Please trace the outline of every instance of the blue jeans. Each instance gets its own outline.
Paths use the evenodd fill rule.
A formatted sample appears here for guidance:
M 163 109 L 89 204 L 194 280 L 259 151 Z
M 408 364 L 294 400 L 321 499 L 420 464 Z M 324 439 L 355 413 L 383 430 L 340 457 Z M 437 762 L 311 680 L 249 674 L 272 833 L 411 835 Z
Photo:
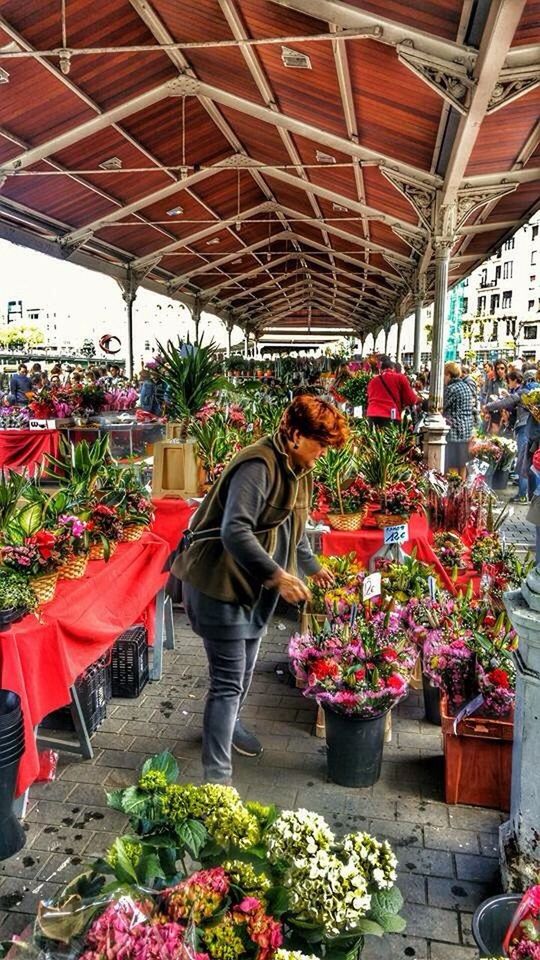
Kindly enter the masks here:
M 528 440 L 526 434 L 526 423 L 522 427 L 515 428 L 515 437 L 517 445 L 517 462 L 519 470 L 518 483 L 518 495 L 525 498 L 528 494 L 528 472 L 524 450 L 528 444 Z
M 206 781 L 217 783 L 229 782 L 232 776 L 232 762 L 231 758 L 233 731 L 241 707 L 247 696 L 251 682 L 260 644 L 260 639 L 239 639 L 217 640 L 203 638 L 209 666 L 209 677 L 210 681 L 203 721 L 203 742 L 202 759 Z

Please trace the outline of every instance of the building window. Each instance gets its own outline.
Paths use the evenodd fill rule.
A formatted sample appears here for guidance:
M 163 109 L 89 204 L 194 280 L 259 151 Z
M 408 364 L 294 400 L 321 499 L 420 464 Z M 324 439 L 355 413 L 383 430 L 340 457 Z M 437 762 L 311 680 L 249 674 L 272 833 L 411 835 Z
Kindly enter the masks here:
M 525 325 L 523 331 L 524 339 L 531 340 L 537 340 L 537 329 L 538 331 L 537 325 Z
M 465 287 L 469 285 L 469 278 L 467 277 L 462 281 L 462 285 Z
M 487 283 L 487 268 L 483 268 L 481 272 L 481 287 L 485 287 Z
M 486 296 L 479 296 L 477 302 L 477 312 L 480 314 L 484 313 L 486 308 Z
M 495 294 L 491 295 L 490 302 L 490 314 L 494 314 L 496 310 L 500 308 L 500 294 Z
M 534 310 L 534 306 L 535 302 L 534 300 L 529 300 L 528 303 L 528 311 L 531 312 Z
M 536 353 L 533 349 L 533 351 L 529 350 L 530 351 L 524 350 L 522 353 L 523 358 L 526 360 L 536 360 Z
M 495 281 L 499 281 L 501 276 L 501 266 L 499 265 L 497 265 L 495 271 Z
M 499 249 L 496 253 L 496 258 L 499 259 L 501 258 L 501 249 Z
M 532 226 L 532 240 L 534 241 L 538 236 L 539 231 L 539 227 L 538 224 Z
M 502 300 L 502 308 L 507 309 L 511 308 L 512 304 L 512 291 L 503 291 Z
M 468 310 L 468 299 L 467 297 L 463 297 L 462 302 L 462 312 L 467 314 Z M 534 302 L 533 300 L 533 304 L 534 306 Z
M 492 326 L 492 330 L 491 334 L 490 341 L 495 342 L 498 340 L 498 322 L 494 321 Z
M 511 239 L 507 240 L 504 244 L 504 249 L 507 250 L 513 250 L 515 245 L 515 239 L 513 236 Z
M 503 279 L 512 279 L 513 275 L 513 261 L 506 261 L 503 265 Z
M 531 251 L 531 261 L 530 261 L 532 266 L 536 265 L 537 261 L 537 252 L 538 251 L 535 250 Z

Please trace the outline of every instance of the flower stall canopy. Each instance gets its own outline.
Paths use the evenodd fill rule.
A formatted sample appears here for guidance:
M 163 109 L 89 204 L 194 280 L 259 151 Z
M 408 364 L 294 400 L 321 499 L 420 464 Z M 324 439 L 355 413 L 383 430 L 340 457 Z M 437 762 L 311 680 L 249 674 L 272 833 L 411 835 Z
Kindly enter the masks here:
M 129 300 L 141 283 L 260 333 L 318 331 L 360 333 L 376 329 L 412 307 L 413 290 L 428 302 L 433 295 L 433 250 L 441 235 L 451 244 L 450 284 L 465 276 L 530 217 L 538 205 L 540 78 L 538 68 L 540 31 L 535 0 L 496 0 L 474 4 L 464 0 L 417 4 L 376 0 L 114 0 L 2 0 L 0 26 L 0 236 L 110 274 L 120 281 Z

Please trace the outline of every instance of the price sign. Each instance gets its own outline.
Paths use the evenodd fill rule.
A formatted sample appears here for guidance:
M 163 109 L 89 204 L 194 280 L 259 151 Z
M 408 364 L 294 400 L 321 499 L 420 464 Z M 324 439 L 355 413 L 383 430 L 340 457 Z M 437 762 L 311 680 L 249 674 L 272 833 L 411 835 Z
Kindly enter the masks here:
M 43 430 L 47 429 L 48 425 L 48 421 L 45 419 L 29 419 L 29 430 Z
M 353 407 L 353 413 L 355 418 L 362 418 L 363 416 L 363 407 L 362 405 L 358 405 Z
M 376 572 L 364 578 L 363 587 L 363 600 L 370 600 L 381 595 L 381 572 Z
M 436 593 L 437 587 L 435 578 L 432 576 L 428 576 L 428 586 L 430 599 L 434 601 L 436 598 Z
M 405 543 L 408 539 L 408 524 L 402 524 L 400 525 L 392 526 L 384 528 L 384 545 L 393 545 Z

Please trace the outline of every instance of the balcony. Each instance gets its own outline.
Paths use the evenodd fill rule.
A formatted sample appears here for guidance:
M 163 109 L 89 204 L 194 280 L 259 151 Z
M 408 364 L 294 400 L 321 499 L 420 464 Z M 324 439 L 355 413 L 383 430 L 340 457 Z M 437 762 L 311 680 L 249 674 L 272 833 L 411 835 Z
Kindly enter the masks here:
M 482 281 L 479 286 L 479 289 L 485 289 L 492 288 L 496 287 L 500 285 L 500 280 L 492 280 L 490 281 Z

